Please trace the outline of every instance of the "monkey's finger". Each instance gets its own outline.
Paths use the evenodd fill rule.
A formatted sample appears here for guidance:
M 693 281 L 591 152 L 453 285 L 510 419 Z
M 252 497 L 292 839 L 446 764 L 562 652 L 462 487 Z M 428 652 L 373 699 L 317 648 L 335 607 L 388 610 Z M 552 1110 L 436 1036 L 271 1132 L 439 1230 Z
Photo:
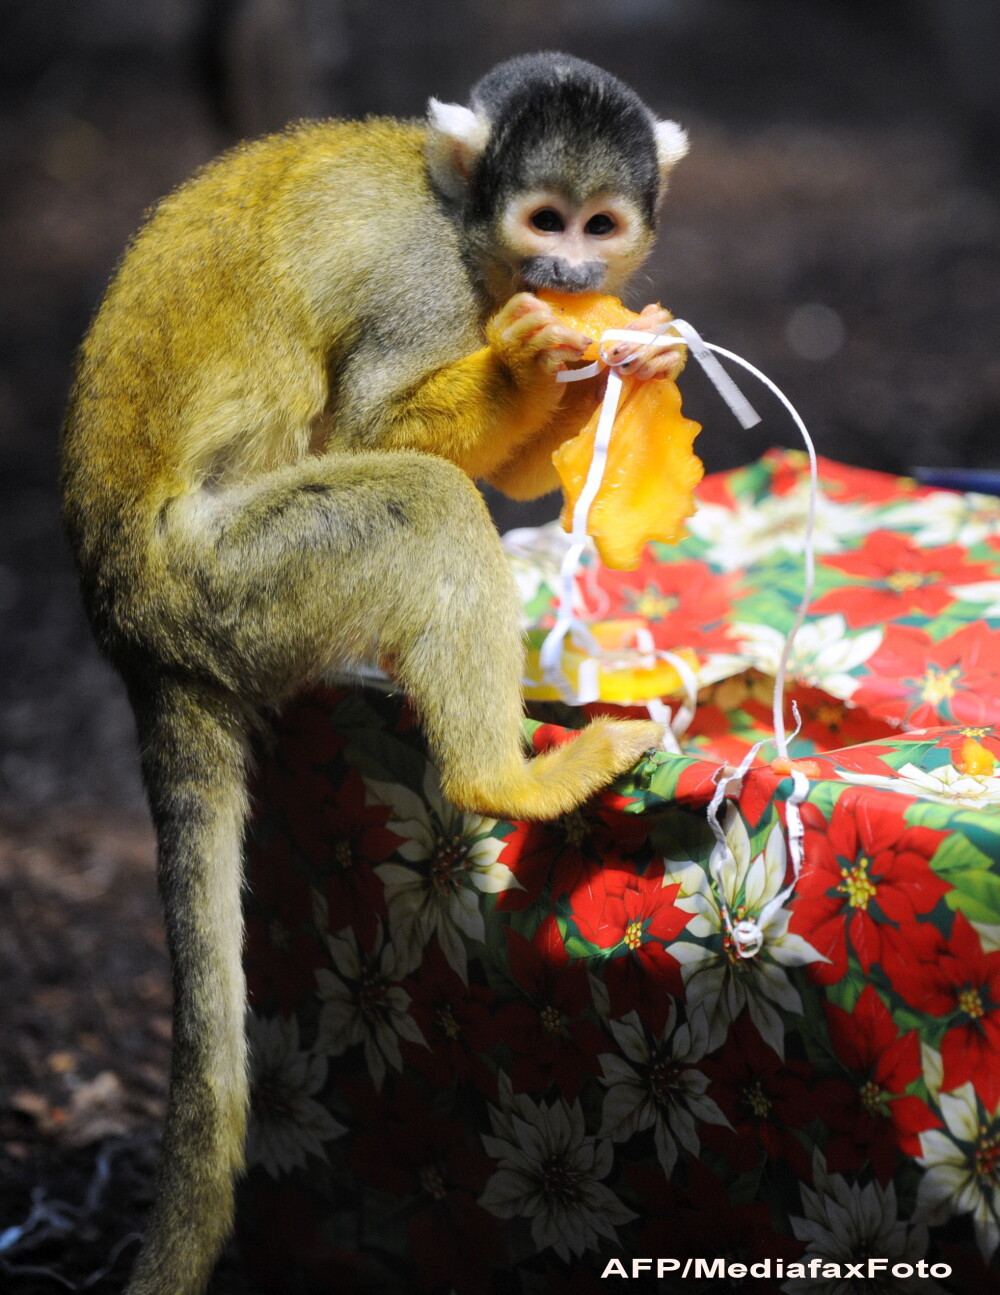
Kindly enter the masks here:
M 650 303 L 644 307 L 635 321 L 627 326 L 647 331 L 662 324 L 670 322 L 673 318 L 672 312 L 658 303 Z
M 533 304 L 521 307 L 502 327 L 501 334 L 506 344 L 515 346 L 530 343 L 535 346 L 547 346 L 553 343 L 570 346 L 583 351 L 590 345 L 592 339 L 559 321 L 549 305 L 535 298 L 531 298 Z
M 627 363 L 634 361 L 643 349 L 642 345 L 623 342 L 619 341 L 604 351 L 604 355 L 608 363 L 614 366 L 620 367 Z
M 580 358 L 592 343 L 592 339 L 577 331 L 557 322 L 543 323 L 529 335 L 526 329 L 524 340 L 536 351 L 541 352 L 561 351 L 570 358 Z
M 655 332 L 664 328 L 672 321 L 673 317 L 670 311 L 656 304 L 652 304 L 645 307 L 641 313 L 632 321 L 624 326 L 624 331 Z M 617 363 L 630 351 L 634 352 L 636 348 L 624 341 L 620 341 L 608 352 L 613 363 Z
M 509 324 L 522 317 L 533 312 L 544 312 L 550 316 L 552 312 L 550 307 L 534 294 L 527 292 L 520 292 L 512 296 L 498 312 L 495 318 L 497 324 L 502 327 Z
M 522 292 L 511 297 L 491 320 L 487 328 L 487 335 L 492 334 L 507 341 L 518 342 L 523 334 L 554 320 L 554 314 L 549 306 L 530 293 Z
M 663 348 L 647 347 L 637 353 L 635 357 L 620 368 L 620 372 L 639 381 L 646 381 L 657 378 L 675 379 L 683 369 L 686 359 L 687 351 L 683 343 L 678 342 L 677 347 Z
M 538 361 L 549 371 L 553 371 L 568 363 L 579 361 L 583 356 L 589 344 L 589 339 L 555 325 L 552 329 L 545 329 L 535 340 Z
M 672 320 L 673 316 L 669 310 L 657 304 L 650 304 L 643 308 L 642 312 L 631 322 L 624 326 L 624 331 L 655 332 L 666 327 Z M 626 342 L 620 342 L 608 352 L 613 363 L 619 363 L 630 351 L 636 353 L 637 348 Z

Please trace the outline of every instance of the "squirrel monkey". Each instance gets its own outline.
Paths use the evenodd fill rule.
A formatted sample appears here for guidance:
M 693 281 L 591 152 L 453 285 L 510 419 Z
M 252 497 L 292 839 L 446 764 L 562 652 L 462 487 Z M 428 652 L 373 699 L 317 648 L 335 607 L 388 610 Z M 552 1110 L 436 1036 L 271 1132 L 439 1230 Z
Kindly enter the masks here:
M 335 669 L 378 659 L 414 698 L 447 796 L 467 809 L 509 818 L 553 818 L 581 802 L 660 741 L 658 724 L 600 720 L 554 751 L 526 761 L 522 744 L 522 645 L 517 594 L 475 477 L 521 499 L 556 488 L 551 451 L 584 423 L 595 394 L 555 383 L 555 371 L 580 357 L 590 340 L 562 324 L 531 289 L 618 291 L 649 252 L 664 178 L 687 148 L 683 130 L 656 119 L 628 87 L 595 67 L 561 54 L 537 54 L 502 63 L 473 88 L 470 108 L 430 101 L 427 121 L 306 122 L 228 152 L 160 203 L 129 247 L 82 346 L 64 434 L 64 513 L 94 633 L 125 681 L 138 725 L 144 778 L 158 839 L 158 873 L 173 969 L 175 1002 L 172 1073 L 156 1203 L 131 1283 L 131 1295 L 192 1295 L 203 1290 L 232 1219 L 233 1178 L 242 1165 L 247 1100 L 240 892 L 248 733 L 287 697 Z M 642 377 L 675 371 L 675 355 L 643 358 Z M 642 327 L 670 317 L 648 306 Z

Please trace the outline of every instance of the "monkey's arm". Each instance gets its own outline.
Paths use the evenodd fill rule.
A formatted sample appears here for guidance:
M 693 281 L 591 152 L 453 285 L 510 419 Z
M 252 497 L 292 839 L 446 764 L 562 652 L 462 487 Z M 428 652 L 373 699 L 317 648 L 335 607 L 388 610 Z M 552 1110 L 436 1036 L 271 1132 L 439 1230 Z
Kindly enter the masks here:
M 551 456 L 563 442 L 577 435 L 588 422 L 604 388 L 597 380 L 570 384 L 566 389 L 562 401 L 544 428 L 534 437 L 515 446 L 504 461 L 486 477 L 489 483 L 508 497 L 517 500 L 531 500 L 559 488 L 559 480 Z
M 417 449 L 449 459 L 471 477 L 487 479 L 542 433 L 552 442 L 542 457 L 549 457 L 561 437 L 548 437 L 550 427 L 563 424 L 562 410 L 568 394 L 554 376 L 563 363 L 579 359 L 590 340 L 557 320 L 548 306 L 524 292 L 511 299 L 486 326 L 486 345 L 455 361 L 417 373 L 426 358 L 396 354 L 391 367 L 360 350 L 352 364 L 353 376 L 342 390 L 340 408 L 355 426 L 375 425 L 365 438 L 384 450 Z M 570 398 L 567 427 L 579 419 L 575 411 L 576 397 Z
M 488 478 L 489 482 L 507 496 L 519 500 L 531 499 L 558 488 L 559 480 L 552 461 L 552 454 L 564 441 L 577 435 L 589 420 L 604 391 L 604 383 L 595 379 L 572 384 L 546 427 L 536 436 L 514 448 L 513 452 Z M 632 351 L 635 357 L 627 370 L 630 378 L 643 382 L 659 378 L 675 379 L 683 367 L 686 356 L 686 348 L 657 349 L 641 347 L 622 341 L 611 348 L 609 358 L 617 364 Z M 672 320 L 672 313 L 656 304 L 646 306 L 630 327 L 640 330 L 654 330 Z

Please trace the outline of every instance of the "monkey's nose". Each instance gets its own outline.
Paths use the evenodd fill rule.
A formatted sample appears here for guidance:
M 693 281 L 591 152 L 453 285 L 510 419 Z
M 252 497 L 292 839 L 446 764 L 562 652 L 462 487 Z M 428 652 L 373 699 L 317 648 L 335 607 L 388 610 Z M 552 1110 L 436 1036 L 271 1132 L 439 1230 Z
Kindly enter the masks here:
M 603 261 L 595 260 L 574 263 L 560 257 L 548 256 L 538 256 L 526 259 L 522 268 L 523 277 L 527 285 L 533 289 L 550 288 L 555 290 L 575 292 L 594 291 L 600 288 L 606 276 L 607 268 Z

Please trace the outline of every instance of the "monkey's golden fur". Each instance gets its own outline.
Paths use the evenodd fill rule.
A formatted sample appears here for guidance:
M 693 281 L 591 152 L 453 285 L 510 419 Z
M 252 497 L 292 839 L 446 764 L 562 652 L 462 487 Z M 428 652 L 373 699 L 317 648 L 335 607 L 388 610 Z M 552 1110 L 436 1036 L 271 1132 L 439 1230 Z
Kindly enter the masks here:
M 463 265 L 459 234 L 428 185 L 422 126 L 378 121 L 307 124 L 230 152 L 164 201 L 133 241 L 82 348 L 64 441 L 65 516 L 95 634 L 125 679 L 137 719 L 145 780 L 159 839 L 159 876 L 175 978 L 174 1053 L 158 1200 L 131 1286 L 132 1295 L 190 1295 L 203 1289 L 232 1218 L 232 1180 L 242 1163 L 247 1101 L 240 901 L 246 736 L 260 715 L 336 666 L 382 659 L 416 700 L 447 795 L 462 807 L 512 817 L 554 817 L 589 797 L 659 740 L 656 724 L 599 721 L 551 754 L 525 762 L 521 734 L 522 649 L 517 596 L 490 517 L 470 477 L 488 478 L 516 497 L 552 489 L 551 450 L 583 422 L 592 393 L 556 385 L 552 372 L 568 352 L 519 297 L 506 306 L 478 296 Z

